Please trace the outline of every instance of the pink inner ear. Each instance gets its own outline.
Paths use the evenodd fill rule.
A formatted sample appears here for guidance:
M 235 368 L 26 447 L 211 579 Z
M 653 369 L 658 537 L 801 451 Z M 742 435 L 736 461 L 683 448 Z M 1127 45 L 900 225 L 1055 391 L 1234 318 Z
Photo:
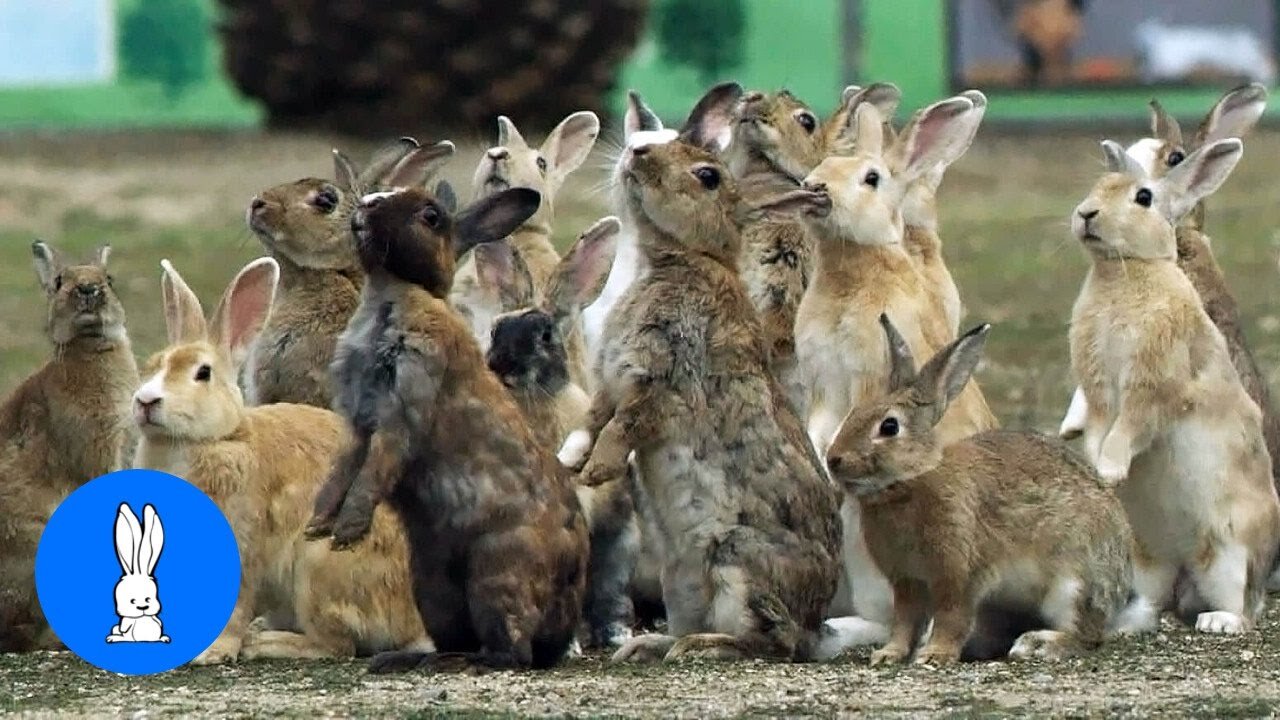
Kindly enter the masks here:
M 514 258 L 513 249 L 504 241 L 478 244 L 475 249 L 475 260 L 479 277 L 483 285 L 494 288 L 500 288 L 512 284 L 514 276 Z
M 228 299 L 227 330 L 227 346 L 235 352 L 245 347 L 266 320 L 273 297 L 272 269 L 266 265 L 255 268 L 238 282 Z
M 916 165 L 924 155 L 933 149 L 943 138 L 943 131 L 953 116 L 944 116 L 940 113 L 928 113 L 919 123 L 913 138 L 910 155 L 907 159 L 906 167 L 910 168 Z

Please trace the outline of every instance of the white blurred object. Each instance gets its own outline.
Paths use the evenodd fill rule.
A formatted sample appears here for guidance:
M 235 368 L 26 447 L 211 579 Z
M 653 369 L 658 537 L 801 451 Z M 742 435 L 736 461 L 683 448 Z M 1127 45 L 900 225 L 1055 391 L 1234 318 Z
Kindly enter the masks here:
M 1276 68 L 1267 45 L 1248 27 L 1210 27 L 1187 25 L 1168 25 L 1156 19 L 1146 19 L 1135 28 L 1135 37 L 1142 63 L 1142 74 L 1146 82 L 1182 80 L 1198 69 L 1211 68 L 1224 73 L 1242 76 L 1254 81 L 1270 84 L 1276 79 Z

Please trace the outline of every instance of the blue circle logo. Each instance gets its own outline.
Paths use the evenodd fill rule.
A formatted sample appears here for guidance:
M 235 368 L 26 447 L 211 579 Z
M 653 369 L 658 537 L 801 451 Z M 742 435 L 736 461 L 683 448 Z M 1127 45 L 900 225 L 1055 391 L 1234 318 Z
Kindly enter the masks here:
M 225 516 L 209 497 L 187 481 L 164 472 L 136 469 L 110 473 L 81 486 L 61 503 L 44 529 L 36 555 L 35 576 L 38 599 L 52 630 L 71 651 L 95 666 L 120 674 L 141 675 L 166 671 L 189 662 L 211 645 L 227 624 L 238 597 L 241 567 L 235 537 Z

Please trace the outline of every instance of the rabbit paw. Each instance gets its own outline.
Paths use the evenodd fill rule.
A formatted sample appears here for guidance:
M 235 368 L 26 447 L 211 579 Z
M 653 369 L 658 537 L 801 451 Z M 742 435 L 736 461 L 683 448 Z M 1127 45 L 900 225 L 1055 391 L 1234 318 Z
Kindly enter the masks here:
M 611 656 L 610 662 L 653 662 L 663 659 L 676 643 L 678 639 L 672 636 L 657 634 L 649 634 L 634 637 L 628 641 Z
M 1132 455 L 1129 450 L 1129 443 L 1120 439 L 1108 438 L 1102 445 L 1099 452 L 1096 468 L 1101 479 L 1109 486 L 1117 485 L 1126 479 Z
M 225 639 L 221 638 L 191 661 L 191 665 L 212 665 L 229 663 L 236 660 L 240 652 L 241 642 L 237 639 Z
M 331 548 L 338 551 L 351 549 L 361 541 L 369 533 L 372 523 L 372 513 L 344 510 L 338 517 L 333 527 Z
M 1027 632 L 1019 636 L 1008 653 L 1008 658 L 1016 660 L 1059 660 L 1070 657 L 1076 654 L 1075 644 L 1071 640 L 1070 636 L 1063 632 L 1051 630 L 1040 630 Z
M 883 666 L 896 664 L 900 664 L 906 661 L 911 651 L 906 647 L 890 644 L 872 653 L 870 657 L 870 666 Z
M 1198 632 L 1213 634 L 1240 634 L 1246 632 L 1248 628 L 1248 623 L 1241 615 L 1226 611 L 1211 611 L 1200 613 L 1197 617 L 1195 628 Z
M 718 633 L 699 633 L 685 636 L 679 639 L 664 656 L 663 661 L 669 662 L 687 659 L 722 660 L 739 659 L 744 656 L 737 640 L 733 635 Z
M 625 455 L 621 458 L 601 457 L 602 453 L 594 453 L 579 474 L 578 482 L 583 485 L 594 487 L 625 476 L 626 470 L 626 460 Z
M 580 429 L 572 432 L 564 442 L 558 452 L 557 456 L 561 464 L 575 472 L 580 472 L 588 460 L 592 446 L 592 439 L 588 430 Z
M 956 663 L 959 659 L 959 650 L 953 648 L 933 646 L 927 646 L 919 651 L 914 661 L 916 665 L 942 666 Z

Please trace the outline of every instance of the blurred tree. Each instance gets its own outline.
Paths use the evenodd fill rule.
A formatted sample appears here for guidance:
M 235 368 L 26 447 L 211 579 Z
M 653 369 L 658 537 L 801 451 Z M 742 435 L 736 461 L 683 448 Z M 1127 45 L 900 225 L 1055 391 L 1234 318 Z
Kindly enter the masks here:
M 740 65 L 743 59 L 746 18 L 742 0 L 663 0 L 658 8 L 657 27 L 658 41 L 663 55 L 675 63 L 687 65 L 696 71 L 702 84 L 709 85 L 725 79 L 724 74 Z
M 642 34 L 650 0 L 356 0 L 219 0 L 225 11 L 220 25 L 227 71 L 244 93 L 264 103 L 272 126 L 312 126 L 367 135 L 464 129 L 489 133 L 496 114 L 508 114 L 522 127 L 549 127 L 568 113 L 580 109 L 604 111 L 604 96 L 614 83 L 618 69 Z
M 137 0 L 136 4 L 122 16 L 120 31 L 120 57 L 125 74 L 134 78 L 159 82 L 169 102 L 175 101 L 185 89 L 206 79 L 209 73 L 209 54 L 211 43 L 208 19 L 202 0 Z

